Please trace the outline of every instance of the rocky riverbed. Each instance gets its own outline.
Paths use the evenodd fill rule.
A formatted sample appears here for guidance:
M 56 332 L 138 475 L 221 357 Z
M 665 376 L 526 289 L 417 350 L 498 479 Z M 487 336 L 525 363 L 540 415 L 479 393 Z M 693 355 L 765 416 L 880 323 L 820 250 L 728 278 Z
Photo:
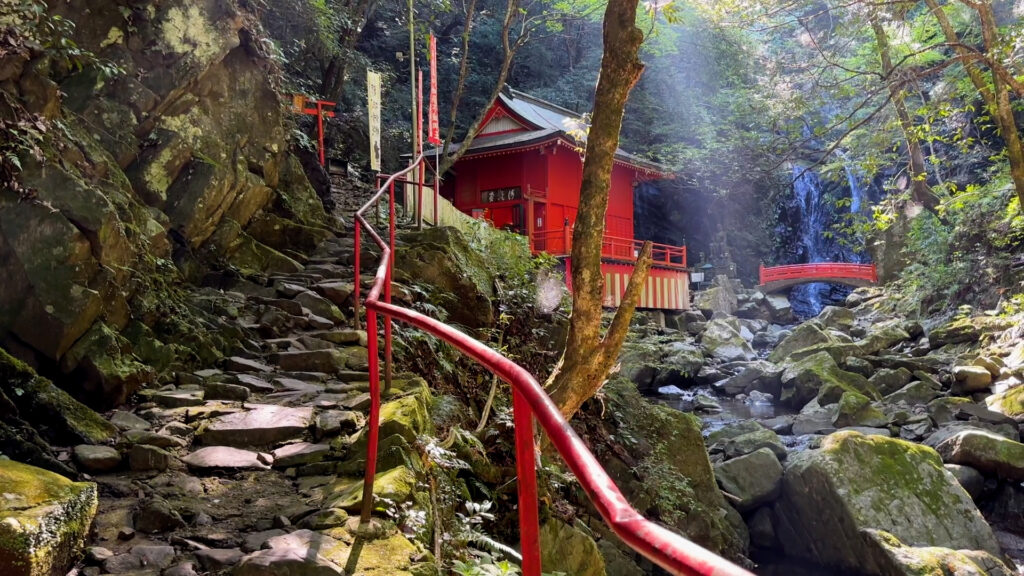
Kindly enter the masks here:
M 1024 444 L 1020 443 L 1019 423 L 1024 416 L 1018 399 L 1024 367 L 1024 348 L 1019 319 L 969 313 L 919 324 L 887 313 L 886 294 L 880 289 L 858 289 L 842 307 L 826 307 L 818 317 L 797 324 L 783 298 L 767 296 L 720 277 L 712 288 L 697 296 L 695 311 L 667 319 L 656 316 L 645 337 L 631 344 L 623 356 L 624 371 L 648 396 L 703 418 L 706 444 L 719 486 L 747 524 L 754 556 L 768 551 L 823 567 L 819 573 L 888 574 L 1016 574 L 1024 555 L 1020 481 L 1024 478 Z

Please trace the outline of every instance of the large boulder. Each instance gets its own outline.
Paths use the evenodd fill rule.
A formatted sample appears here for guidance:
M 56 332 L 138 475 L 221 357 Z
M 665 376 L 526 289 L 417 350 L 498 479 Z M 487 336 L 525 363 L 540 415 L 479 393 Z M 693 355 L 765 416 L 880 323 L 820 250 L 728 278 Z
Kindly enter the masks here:
M 91 483 L 73 482 L 57 474 L 27 465 L 8 460 L 0 460 L 0 487 L 3 497 L 0 501 L 0 563 L 0 572 L 6 576 L 49 576 L 66 573 L 79 557 L 98 505 L 96 484 Z
M 805 322 L 797 327 L 779 343 L 769 356 L 769 360 L 773 362 L 780 362 L 788 359 L 793 352 L 821 344 L 830 344 L 836 341 L 829 335 L 815 322 Z
M 975 429 L 967 429 L 958 431 L 937 444 L 935 448 L 945 462 L 970 466 L 982 472 L 996 475 L 1010 480 L 1024 481 L 1024 445 L 991 432 Z
M 889 422 L 889 418 L 880 410 L 872 405 L 871 399 L 856 391 L 845 391 L 836 406 L 833 423 L 837 428 L 852 427 L 885 427 Z
M 868 380 L 859 374 L 842 370 L 828 353 L 820 352 L 786 365 L 781 378 L 782 390 L 779 401 L 795 408 L 800 408 L 812 399 L 817 398 L 820 405 L 824 406 L 838 402 L 844 393 L 850 391 L 865 395 L 872 399 L 878 399 L 878 395 Z
M 791 304 L 787 296 L 778 294 L 769 294 L 765 296 L 764 303 L 770 313 L 772 322 L 779 324 L 792 324 L 796 319 Z
M 770 448 L 765 447 L 753 452 L 715 465 L 715 476 L 723 491 L 737 498 L 732 504 L 741 512 L 750 511 L 775 499 L 780 493 L 783 469 L 777 457 Z
M 740 360 L 752 360 L 757 356 L 750 345 L 741 335 L 738 321 L 734 318 L 715 318 L 709 322 L 701 337 L 701 344 L 707 355 L 725 362 L 730 362 Z
M 883 555 L 879 558 L 885 576 L 1013 576 L 1013 572 L 995 555 L 989 552 L 972 550 L 955 550 L 939 547 L 915 547 L 903 545 L 895 536 L 883 531 L 869 530 L 868 534 L 877 544 Z
M 731 281 L 725 276 L 720 275 L 715 278 L 711 287 L 705 290 L 697 292 L 694 297 L 694 308 L 701 311 L 708 317 L 715 317 L 728 316 L 734 314 L 738 307 L 738 299 Z
M 1001 552 L 994 535 L 969 496 L 944 467 L 937 453 L 929 448 L 900 440 L 845 431 L 834 433 L 823 440 L 821 448 L 791 455 L 785 470 L 782 494 L 775 507 L 778 537 L 786 554 L 840 569 L 878 576 L 891 574 L 889 552 L 872 537 L 872 530 L 886 531 L 907 546 L 949 548 L 955 550 L 978 550 L 998 556 Z
M 990 410 L 1003 414 L 1020 422 L 1024 421 L 1024 386 L 1017 386 L 1010 389 L 990 396 L 986 398 L 986 403 Z
M 495 319 L 492 300 L 495 296 L 493 275 L 489 266 L 480 253 L 472 248 L 463 234 L 455 228 L 441 227 L 403 235 L 403 244 L 398 248 L 395 258 L 396 279 L 403 282 L 414 282 L 432 285 L 435 290 L 451 295 L 440 303 L 448 313 L 450 320 L 470 328 L 483 328 L 491 325 Z
M 107 442 L 116 435 L 116 428 L 91 409 L 77 401 L 46 378 L 37 375 L 31 368 L 0 349 L 0 440 L 0 453 L 59 473 L 70 473 L 66 466 L 55 458 L 46 442 L 60 445 L 99 444 Z
M 627 463 L 613 451 L 596 450 L 598 458 L 633 505 L 643 514 L 658 514 L 662 521 L 708 549 L 731 558 L 745 554 L 747 543 L 746 527 L 736 511 L 728 505 L 718 488 L 701 433 L 700 420 L 690 414 L 649 402 L 639 394 L 634 385 L 622 378 L 613 378 L 605 385 L 606 407 L 601 418 L 609 425 L 615 427 L 617 437 L 628 438 L 630 447 L 638 457 L 638 461 Z
M 550 519 L 540 527 L 540 546 L 542 562 L 546 572 L 560 572 L 577 576 L 605 576 L 606 572 L 604 560 L 594 540 L 583 531 L 555 519 Z
M 685 384 L 697 374 L 703 365 L 704 357 L 699 348 L 691 343 L 683 341 L 674 341 L 669 343 L 661 349 L 663 355 L 658 364 L 658 371 L 654 379 L 654 387 Z

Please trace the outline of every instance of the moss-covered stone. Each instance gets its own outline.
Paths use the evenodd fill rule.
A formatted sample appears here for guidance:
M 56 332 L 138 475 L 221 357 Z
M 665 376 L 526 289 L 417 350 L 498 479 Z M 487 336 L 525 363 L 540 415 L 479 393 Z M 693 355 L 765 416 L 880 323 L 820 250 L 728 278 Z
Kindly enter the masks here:
M 561 572 L 575 576 L 606 576 L 604 559 L 592 537 L 581 530 L 556 519 L 550 519 L 540 527 L 540 539 L 541 559 L 545 572 Z
M 616 425 L 615 435 L 627 451 L 638 459 L 633 465 L 626 465 L 612 452 L 597 451 L 597 456 L 630 501 L 641 513 L 658 515 L 662 521 L 685 534 L 689 538 L 714 551 L 732 558 L 738 558 L 746 553 L 747 541 L 746 529 L 738 515 L 726 502 L 719 489 L 701 436 L 699 419 L 690 414 L 650 403 L 640 395 L 633 384 L 623 378 L 612 378 L 604 388 L 607 408 L 605 418 Z
M 833 422 L 837 428 L 860 426 L 858 427 L 882 427 L 888 424 L 889 420 L 883 412 L 872 405 L 871 399 L 855 391 L 848 391 L 843 393 L 836 407 Z
M 794 329 L 791 334 L 782 340 L 776 347 L 769 356 L 769 360 L 777 363 L 787 360 L 792 353 L 815 345 L 835 343 L 833 338 L 823 331 L 820 325 L 815 322 L 805 322 Z
M 709 322 L 701 336 L 701 344 L 708 356 L 727 362 L 742 360 L 753 360 L 756 355 L 748 342 L 741 336 L 739 322 L 734 318 L 729 318 L 714 319 Z
M 450 320 L 471 328 L 489 327 L 495 321 L 492 300 L 494 296 L 494 280 L 491 270 L 481 254 L 470 246 L 465 236 L 455 228 L 443 227 L 427 229 L 421 232 L 403 234 L 404 244 L 397 249 L 395 265 L 397 277 L 400 281 L 414 280 L 433 286 L 436 292 L 449 295 L 438 303 L 448 312 Z
M 1018 386 L 990 396 L 986 399 L 986 403 L 989 409 L 1013 418 L 1019 422 L 1024 421 L 1024 386 Z
M 76 483 L 51 472 L 16 462 L 5 460 L 0 462 L 0 519 L 0 572 L 6 576 L 50 576 L 64 573 L 75 560 L 84 542 L 98 505 L 96 484 L 90 483 Z
M 126 340 L 102 322 L 96 322 L 90 329 L 63 357 L 61 363 L 62 370 L 77 377 L 85 395 L 95 406 L 110 407 L 122 404 L 145 383 L 152 382 L 155 378 L 155 373 L 152 368 L 139 362 L 130 351 L 130 346 Z
M 375 501 L 386 500 L 393 504 L 403 503 L 412 496 L 416 485 L 416 474 L 408 468 L 400 466 L 376 475 L 373 490 Z M 324 507 L 344 509 L 350 511 L 359 510 L 362 503 L 363 478 L 340 478 L 325 488 L 322 500 Z
M 407 387 L 411 391 L 400 398 L 381 405 L 379 433 L 382 439 L 394 435 L 402 436 L 408 443 L 414 443 L 419 435 L 433 433 L 433 423 L 429 412 L 432 401 L 432 397 L 429 390 L 421 379 L 417 379 Z M 349 449 L 350 453 L 357 454 L 363 454 L 366 449 L 367 433 L 365 429 L 356 436 Z
M 837 568 L 873 575 L 889 574 L 887 556 L 868 535 L 868 529 L 887 531 L 909 546 L 935 546 L 954 549 L 981 550 L 999 555 L 999 547 L 991 530 L 967 493 L 944 468 L 938 454 L 930 448 L 901 440 L 846 431 L 832 434 L 823 441 L 821 448 L 792 455 L 785 469 L 782 495 L 775 505 L 777 534 L 786 553 Z
M 780 399 L 783 403 L 799 409 L 813 398 L 817 398 L 820 405 L 825 406 L 838 402 L 844 393 L 850 391 L 857 392 L 877 400 L 878 394 L 868 380 L 859 374 L 842 370 L 827 352 L 819 352 L 793 363 L 786 364 L 782 376 L 782 391 Z
M 984 472 L 1012 480 L 1024 481 L 1024 445 L 994 433 L 983 430 L 969 429 L 959 431 L 937 444 L 935 448 L 945 462 L 969 466 Z
M 1015 574 L 996 556 L 986 551 L 962 550 L 955 550 L 939 547 L 913 547 L 904 545 L 894 536 L 883 531 L 870 530 L 869 535 L 878 545 L 884 555 L 885 569 L 884 574 L 894 576 L 1011 576 Z
M 19 417 L 36 425 L 50 441 L 68 444 L 93 444 L 106 442 L 116 434 L 116 429 L 98 414 L 76 400 L 48 380 L 37 375 L 31 368 L 0 349 L 0 386 L 5 396 L 16 406 Z

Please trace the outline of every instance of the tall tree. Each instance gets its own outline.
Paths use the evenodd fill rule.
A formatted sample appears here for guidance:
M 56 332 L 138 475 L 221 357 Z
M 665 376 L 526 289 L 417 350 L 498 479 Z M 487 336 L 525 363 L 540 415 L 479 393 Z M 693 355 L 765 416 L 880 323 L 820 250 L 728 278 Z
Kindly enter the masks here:
M 573 290 L 573 305 L 566 348 L 560 361 L 547 383 L 550 394 L 565 417 L 570 419 L 585 401 L 598 392 L 615 364 L 651 264 L 651 243 L 644 244 L 622 301 L 606 333 L 601 328 L 604 280 L 601 270 L 601 252 L 612 169 L 627 98 L 645 68 L 638 55 L 645 36 L 636 25 L 638 0 L 609 0 L 604 13 L 603 33 L 604 51 L 587 141 L 579 203 L 571 253 Z
M 938 206 L 939 200 L 927 183 L 927 173 L 924 155 L 914 122 L 906 103 L 906 82 L 901 79 L 901 71 L 894 67 L 888 35 L 881 20 L 878 11 L 870 7 L 871 12 L 868 18 L 875 38 L 876 46 L 881 63 L 883 81 L 887 84 L 891 103 L 895 111 L 907 147 L 911 184 L 911 198 L 932 212 Z M 911 74 L 910 70 L 903 70 L 902 74 Z
M 996 52 L 999 45 L 999 31 L 991 4 L 986 1 L 960 0 L 963 4 L 974 10 L 979 16 L 984 47 L 984 51 L 980 52 L 963 43 L 942 7 L 937 0 L 924 0 L 937 20 L 948 44 L 952 46 L 970 79 L 985 103 L 996 124 L 1005 143 L 1012 179 L 1020 204 L 1024 207 L 1024 148 L 1014 114 L 1011 99 L 1011 89 L 1018 91 L 1018 84 L 1012 73 L 1008 73 Z M 978 65 L 979 60 L 990 68 L 987 76 Z
M 343 95 L 349 62 L 353 59 L 353 52 L 362 30 L 375 5 L 375 0 L 344 0 L 335 8 L 339 10 L 340 18 L 337 39 L 337 52 L 327 62 L 323 68 L 320 93 L 327 99 L 337 102 L 341 101 Z

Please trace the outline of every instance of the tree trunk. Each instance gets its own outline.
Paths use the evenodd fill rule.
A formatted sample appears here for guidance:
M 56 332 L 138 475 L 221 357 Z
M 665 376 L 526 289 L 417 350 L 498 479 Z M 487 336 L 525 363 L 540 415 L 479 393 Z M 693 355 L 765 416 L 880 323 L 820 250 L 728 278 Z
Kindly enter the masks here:
M 509 0 L 504 18 L 501 39 L 502 39 L 503 61 L 495 85 L 486 103 L 468 130 L 459 148 L 451 153 L 443 156 L 437 174 L 443 175 L 465 154 L 478 132 L 487 113 L 498 97 L 506 81 L 512 61 L 518 48 L 521 44 L 518 39 L 514 44 L 510 41 L 510 34 L 512 26 L 519 14 L 519 0 Z
M 916 134 L 912 118 L 906 106 L 904 90 L 898 79 L 894 77 L 894 67 L 887 33 L 876 17 L 872 16 L 870 22 L 875 38 L 881 61 L 884 78 L 889 88 L 890 97 L 908 148 L 909 164 L 911 179 L 911 194 L 914 201 L 933 213 L 940 202 L 927 183 L 927 171 L 920 140 Z
M 651 244 L 645 243 L 627 287 L 625 295 L 606 334 L 602 336 L 601 326 L 604 280 L 601 270 L 601 252 L 612 172 L 626 100 L 644 68 L 638 56 L 644 33 L 635 25 L 638 0 L 609 0 L 605 12 L 603 29 L 604 51 L 595 99 L 591 126 L 588 134 L 578 212 L 573 234 L 572 257 L 573 305 L 566 348 L 560 361 L 547 383 L 550 394 L 564 416 L 570 420 L 583 403 L 599 391 L 616 361 L 649 271 Z
M 466 15 L 465 24 L 462 36 L 462 53 L 459 72 L 456 89 L 453 97 L 450 115 L 450 123 L 443 141 L 444 150 L 446 151 L 452 142 L 456 128 L 458 107 L 460 103 L 463 92 L 468 71 L 469 47 L 472 26 L 472 22 L 475 12 L 476 0 L 469 0 L 469 4 L 466 8 Z
M 340 103 L 344 93 L 347 70 L 347 65 L 350 60 L 357 41 L 361 34 L 370 10 L 370 0 L 362 0 L 354 7 L 349 7 L 350 11 L 349 17 L 355 24 L 351 26 L 346 26 L 341 31 L 338 39 L 340 54 L 331 59 L 322 80 L 321 89 L 322 97 L 330 101 Z
M 970 79 L 975 86 L 995 121 L 1005 142 L 1011 172 L 1011 176 L 1020 204 L 1024 207 L 1024 150 L 1010 101 L 1010 95 L 999 73 L 993 67 L 991 77 L 993 81 L 991 87 L 975 61 L 975 54 L 961 43 L 959 36 L 937 0 L 924 0 L 937 20 L 948 43 L 952 45 Z M 975 2 L 962 2 L 979 13 L 986 50 L 986 63 L 996 57 L 991 51 L 996 42 L 997 27 L 989 5 Z
M 1011 175 L 1022 211 L 1024 208 L 1024 149 L 1014 115 L 1008 88 L 1001 75 L 993 68 L 991 74 L 995 104 L 993 114 L 997 117 L 1001 135 L 1005 141 L 1011 171 Z M 998 45 L 998 26 L 991 5 L 986 2 L 972 3 L 980 18 L 985 51 L 990 59 L 997 60 L 998 56 L 995 52 Z

